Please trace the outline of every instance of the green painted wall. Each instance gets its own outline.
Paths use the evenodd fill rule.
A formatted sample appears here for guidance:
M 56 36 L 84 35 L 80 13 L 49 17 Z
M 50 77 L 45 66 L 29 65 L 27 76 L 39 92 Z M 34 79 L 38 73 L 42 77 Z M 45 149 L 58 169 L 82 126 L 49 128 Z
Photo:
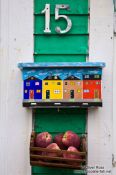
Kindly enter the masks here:
M 86 57 L 88 56 L 88 36 L 89 38 L 88 31 L 88 0 L 53 0 L 55 1 L 49 0 L 34 0 L 34 61 L 37 62 L 73 62 L 77 61 L 82 62 L 86 61 Z M 72 130 L 80 134 L 86 133 L 86 117 L 87 111 L 84 109 L 59 109 L 61 110 L 55 109 L 39 109 L 35 111 L 34 129 L 37 132 L 49 131 L 53 135 L 57 133 L 66 131 L 67 130 Z M 54 20 L 54 10 L 56 4 L 70 4 L 70 11 L 60 10 L 60 14 L 64 14 L 69 16 L 72 21 L 72 27 L 70 31 L 66 34 L 60 35 L 55 32 L 55 27 L 59 25 L 62 29 L 66 28 L 66 23 L 64 19 L 61 19 L 57 21 Z M 71 175 L 75 174 L 73 170 L 59 169 L 48 168 L 38 167 L 32 167 L 32 175 L 38 175 L 42 174 L 47 175 L 56 174 L 61 175 L 66 174 Z M 44 34 L 43 29 L 44 31 L 44 14 L 41 14 L 41 12 L 45 7 L 46 3 L 51 4 L 51 34 Z M 82 173 L 78 173 L 81 175 Z

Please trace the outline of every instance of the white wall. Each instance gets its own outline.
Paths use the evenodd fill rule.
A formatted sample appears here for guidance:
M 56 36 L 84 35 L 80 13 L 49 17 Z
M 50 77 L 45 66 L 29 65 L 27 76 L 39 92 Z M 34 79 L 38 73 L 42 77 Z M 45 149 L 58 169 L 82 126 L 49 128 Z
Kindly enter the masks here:
M 114 54 L 113 69 L 113 175 L 115 175 L 116 173 L 116 13 L 115 11 L 114 22 L 115 31 L 114 40 Z
M 113 175 L 116 175 L 116 35 L 114 38 L 114 55 L 113 70 Z
M 104 166 L 104 170 L 112 170 L 112 115 L 113 117 L 112 108 L 112 104 L 113 106 L 112 100 L 113 100 L 112 96 L 112 92 L 113 60 L 113 1 L 109 0 L 98 0 L 96 1 L 90 0 L 90 41 L 89 60 L 92 61 L 101 61 L 106 62 L 106 68 L 104 68 L 103 75 L 103 108 L 101 108 L 94 110 L 89 109 L 88 120 L 88 162 L 89 166 Z M 110 175 L 112 173 L 105 173 L 107 172 L 103 173 L 106 175 Z M 98 175 L 98 173 L 95 173 L 95 175 Z M 93 173 L 88 173 L 91 174 Z
M 0 60 L 0 175 L 27 175 L 31 174 L 31 171 L 29 163 L 29 144 L 30 134 L 32 126 L 32 115 L 31 110 L 29 110 L 22 108 L 22 82 L 21 73 L 17 66 L 17 62 L 29 62 L 33 61 L 33 4 L 33 0 L 0 0 Z

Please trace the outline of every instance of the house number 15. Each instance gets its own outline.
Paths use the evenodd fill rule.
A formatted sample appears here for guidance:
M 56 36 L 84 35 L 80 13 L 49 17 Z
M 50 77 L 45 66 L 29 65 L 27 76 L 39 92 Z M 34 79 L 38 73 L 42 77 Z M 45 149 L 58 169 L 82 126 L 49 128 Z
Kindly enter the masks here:
M 64 34 L 68 32 L 71 28 L 72 26 L 72 22 L 70 18 L 68 16 L 64 15 L 59 15 L 59 11 L 60 9 L 64 9 L 69 10 L 69 5 L 59 4 L 60 5 L 56 5 L 55 10 L 55 20 L 57 20 L 61 18 L 64 18 L 67 22 L 67 26 L 65 30 L 61 30 L 61 29 L 58 25 L 55 29 L 55 31 L 60 34 Z M 50 26 L 50 4 L 46 4 L 45 7 L 45 9 L 41 12 L 45 14 L 45 28 L 44 33 L 51 33 Z

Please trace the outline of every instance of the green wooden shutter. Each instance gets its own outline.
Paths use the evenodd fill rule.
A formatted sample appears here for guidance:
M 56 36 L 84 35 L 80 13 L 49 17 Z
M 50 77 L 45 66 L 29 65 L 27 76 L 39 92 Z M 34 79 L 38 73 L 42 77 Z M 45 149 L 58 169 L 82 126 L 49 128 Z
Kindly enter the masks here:
M 49 0 L 34 0 L 34 61 L 37 62 L 73 62 L 77 61 L 82 62 L 86 61 L 86 57 L 88 56 L 88 36 L 89 38 L 88 31 L 88 0 L 53 0 L 55 1 Z M 47 131 L 54 135 L 60 132 L 64 132 L 67 130 L 72 130 L 77 133 L 82 134 L 86 132 L 86 109 L 59 109 L 61 110 L 55 109 L 39 109 L 35 111 L 34 128 L 36 132 L 40 132 Z M 57 21 L 54 20 L 55 6 L 57 4 L 70 4 L 70 11 L 60 10 L 60 14 L 64 14 L 69 16 L 72 21 L 72 28 L 67 34 L 60 35 L 55 32 L 55 27 L 59 25 L 62 29 L 66 29 L 66 23 L 64 19 L 61 19 Z M 32 175 L 41 175 L 39 174 L 49 175 L 53 174 L 57 175 L 66 174 L 70 175 L 74 174 L 74 170 L 64 169 L 59 169 L 40 167 L 32 167 Z M 45 16 L 41 12 L 45 7 L 47 3 L 51 5 L 51 34 L 44 34 Z M 78 174 L 83 174 L 82 172 Z

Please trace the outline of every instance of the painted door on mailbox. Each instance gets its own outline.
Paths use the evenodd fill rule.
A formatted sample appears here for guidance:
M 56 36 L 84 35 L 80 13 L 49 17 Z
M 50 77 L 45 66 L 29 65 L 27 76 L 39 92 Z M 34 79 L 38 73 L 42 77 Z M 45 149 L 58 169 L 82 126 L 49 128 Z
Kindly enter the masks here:
M 37 62 L 85 62 L 88 55 L 88 40 L 89 36 L 88 31 L 88 17 L 89 15 L 88 0 L 34 0 L 34 61 Z M 61 110 L 55 109 L 38 109 L 35 111 L 34 122 L 34 128 L 36 132 L 40 132 L 47 131 L 54 135 L 58 133 L 64 132 L 67 130 L 71 130 L 79 134 L 86 133 L 86 109 L 59 109 Z M 67 169 L 61 169 L 41 167 L 32 167 L 32 175 L 49 175 L 53 174 L 58 175 L 72 175 L 78 172 Z M 60 15 L 66 15 L 62 17 Z M 47 92 L 47 98 L 49 95 Z M 82 172 L 78 174 L 83 174 Z M 69 18 L 67 21 L 67 17 Z

